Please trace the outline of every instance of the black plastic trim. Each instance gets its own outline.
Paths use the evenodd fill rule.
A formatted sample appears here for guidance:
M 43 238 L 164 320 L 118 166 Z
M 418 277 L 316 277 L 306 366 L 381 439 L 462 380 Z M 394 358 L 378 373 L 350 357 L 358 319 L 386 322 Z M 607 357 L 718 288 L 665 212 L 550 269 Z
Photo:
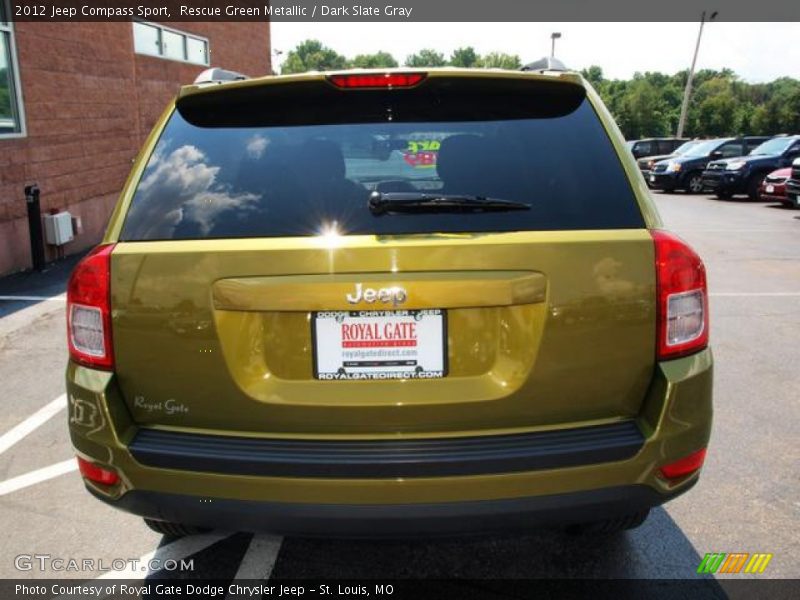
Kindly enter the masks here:
M 131 454 L 142 465 L 160 468 L 241 475 L 295 477 L 366 478 L 453 476 L 517 472 L 568 467 L 623 460 L 635 456 L 645 441 L 634 421 L 624 421 L 605 425 L 522 434 L 409 440 L 315 441 L 218 436 L 148 429 L 140 429 L 129 446 Z
M 393 504 L 337 504 L 287 503 L 200 497 L 144 490 L 133 490 L 114 500 L 88 488 L 94 496 L 114 507 L 147 518 L 200 527 L 237 531 L 267 532 L 286 535 L 373 538 L 413 538 L 419 536 L 455 536 L 509 532 L 518 533 L 544 526 L 585 523 L 620 517 L 657 506 L 687 491 L 696 483 L 697 477 L 669 493 L 662 493 L 647 485 L 636 484 L 541 496 L 458 502 Z

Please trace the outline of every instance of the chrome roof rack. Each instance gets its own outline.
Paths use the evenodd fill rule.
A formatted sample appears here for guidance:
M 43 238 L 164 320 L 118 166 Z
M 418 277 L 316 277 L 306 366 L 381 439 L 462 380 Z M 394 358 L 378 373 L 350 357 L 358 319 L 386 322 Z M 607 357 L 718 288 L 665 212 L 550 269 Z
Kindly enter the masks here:
M 522 66 L 520 70 L 525 71 L 568 71 L 567 67 L 559 60 L 553 57 L 543 57 L 543 58 Z
M 203 71 L 195 78 L 194 83 L 196 85 L 207 84 L 219 84 L 227 82 L 245 80 L 249 78 L 246 75 L 233 71 L 215 67 Z

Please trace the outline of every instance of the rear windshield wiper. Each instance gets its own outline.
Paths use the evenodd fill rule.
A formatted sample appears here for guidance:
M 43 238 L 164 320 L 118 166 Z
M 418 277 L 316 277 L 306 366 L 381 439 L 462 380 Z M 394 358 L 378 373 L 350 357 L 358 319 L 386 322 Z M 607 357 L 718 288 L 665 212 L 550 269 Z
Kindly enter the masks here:
M 422 213 L 441 212 L 498 212 L 522 210 L 530 210 L 531 206 L 525 203 L 482 196 L 408 192 L 382 193 L 378 191 L 372 191 L 368 201 L 368 205 L 371 212 L 376 215 L 418 212 Z

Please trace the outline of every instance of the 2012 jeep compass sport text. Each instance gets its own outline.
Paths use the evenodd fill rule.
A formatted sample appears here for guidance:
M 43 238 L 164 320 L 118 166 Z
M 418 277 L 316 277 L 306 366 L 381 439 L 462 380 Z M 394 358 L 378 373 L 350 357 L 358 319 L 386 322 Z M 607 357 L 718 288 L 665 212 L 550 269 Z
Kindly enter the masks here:
M 157 531 L 178 534 L 209 528 L 336 536 L 397 536 L 512 531 L 553 523 L 604 531 L 634 527 L 656 506 L 684 492 L 697 481 L 711 430 L 712 372 L 705 270 L 699 257 L 680 239 L 663 230 L 643 180 L 614 122 L 592 88 L 575 72 L 548 69 L 521 71 L 436 69 L 315 73 L 186 86 L 160 119 L 133 167 L 102 243 L 79 263 L 68 286 L 70 432 L 86 487 L 101 501 L 144 517 Z M 592 173 L 590 186 L 574 173 Z

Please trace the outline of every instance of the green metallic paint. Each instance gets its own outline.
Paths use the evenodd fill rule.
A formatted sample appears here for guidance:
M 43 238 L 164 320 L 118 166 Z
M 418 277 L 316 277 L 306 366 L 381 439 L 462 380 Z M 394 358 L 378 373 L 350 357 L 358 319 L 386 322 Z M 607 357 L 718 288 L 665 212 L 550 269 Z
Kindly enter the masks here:
M 637 413 L 654 365 L 655 336 L 653 242 L 647 230 L 504 233 L 471 238 L 375 240 L 374 236 L 343 236 L 334 248 L 319 248 L 301 239 L 257 239 L 119 243 L 112 256 L 112 298 L 116 364 L 121 390 L 139 424 L 302 435 L 338 433 L 438 432 L 547 425 L 579 420 L 628 417 Z M 213 305 L 213 288 L 220 280 L 276 277 L 279 287 L 287 275 L 305 272 L 309 295 L 316 285 L 324 292 L 331 285 L 326 276 L 336 273 L 357 274 L 366 285 L 391 273 L 429 272 L 428 286 L 441 286 L 435 297 L 448 312 L 449 377 L 437 380 L 320 382 L 312 378 L 310 316 L 306 298 L 296 297 L 293 311 L 218 310 Z M 491 286 L 491 272 L 536 272 L 546 279 L 546 300 L 506 306 L 461 307 L 461 287 L 474 288 L 476 278 Z M 174 399 L 188 406 L 188 412 L 170 415 L 134 407 L 137 396 L 149 403 Z M 472 279 L 453 280 L 440 274 L 446 270 L 477 272 Z M 202 387 L 195 384 L 198 371 L 204 374 Z

